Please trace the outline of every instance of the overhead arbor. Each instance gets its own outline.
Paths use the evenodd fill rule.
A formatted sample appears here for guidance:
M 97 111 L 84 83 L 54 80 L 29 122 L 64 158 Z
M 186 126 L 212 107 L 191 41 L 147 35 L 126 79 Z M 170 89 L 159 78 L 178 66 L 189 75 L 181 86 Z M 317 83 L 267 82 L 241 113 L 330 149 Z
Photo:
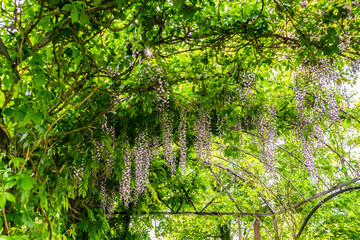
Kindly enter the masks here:
M 279 239 L 299 239 L 313 213 L 319 208 L 318 201 L 326 202 L 341 193 L 358 189 L 359 167 L 358 145 L 359 115 L 358 101 L 347 88 L 354 84 L 359 66 L 359 2 L 297 1 L 184 1 L 123 1 L 72 1 L 52 0 L 48 1 L 5 1 L 1 2 L 0 33 L 0 95 L 1 119 L 0 126 L 1 174 L 0 207 L 2 211 L 3 233 L 15 239 L 72 237 L 79 239 L 144 239 L 152 218 L 161 223 L 159 234 L 167 235 L 177 218 L 164 218 L 165 215 L 185 215 L 220 216 L 218 231 L 205 236 L 209 238 L 217 234 L 224 240 L 232 234 L 249 237 L 253 227 L 255 237 Z

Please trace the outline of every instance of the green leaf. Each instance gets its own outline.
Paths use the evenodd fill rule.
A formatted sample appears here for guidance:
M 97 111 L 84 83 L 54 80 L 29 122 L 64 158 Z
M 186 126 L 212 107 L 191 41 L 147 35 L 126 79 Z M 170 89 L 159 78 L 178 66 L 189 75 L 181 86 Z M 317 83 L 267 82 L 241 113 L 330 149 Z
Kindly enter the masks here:
M 73 6 L 71 13 L 71 19 L 72 23 L 74 23 L 78 22 L 79 14 L 78 10 L 76 6 Z
M 0 236 L 0 240 L 10 240 L 12 239 L 8 236 Z
M 30 115 L 29 117 L 31 120 L 32 121 L 36 124 L 38 125 L 42 125 L 41 124 L 43 118 L 41 114 L 39 113 L 32 112 L 28 115 Z
M 13 115 L 14 111 L 12 108 L 5 108 L 7 109 L 3 110 L 3 114 L 9 117 L 11 117 Z
M 5 190 L 12 188 L 13 186 L 17 184 L 17 181 L 14 180 L 6 183 L 4 189 L 5 187 Z
M 23 120 L 24 120 L 24 119 L 26 115 L 26 113 L 19 109 L 16 109 L 14 113 L 14 120 L 15 122 L 19 122 Z
M 22 215 L 22 220 L 26 226 L 30 227 L 28 228 L 33 228 L 34 226 L 34 222 L 30 215 L 26 212 L 25 211 Z
M 29 191 L 24 191 L 26 190 L 22 191 L 21 190 L 21 194 L 20 199 L 22 203 L 27 203 L 27 202 L 29 199 Z
M 118 5 L 118 9 L 122 9 L 122 8 L 124 4 L 124 0 L 116 0 L 116 2 Z
M 0 196 L 0 208 L 3 208 L 5 206 L 6 202 L 6 197 L 3 192 Z
M 88 14 L 84 11 L 83 10 L 80 16 L 79 21 L 79 22 L 81 25 L 85 25 L 89 23 L 89 19 Z
M 25 165 L 25 160 L 22 158 L 13 158 L 15 159 L 11 159 L 10 163 L 11 161 L 14 165 L 14 167 L 18 168 L 20 164 L 20 163 L 24 163 Z
M 62 9 L 63 10 L 69 10 L 73 8 L 74 6 L 71 4 L 65 4 Z
M 182 0 L 174 0 L 173 5 L 175 9 L 180 9 L 183 5 L 184 1 Z
M 11 85 L 11 82 L 10 77 L 7 73 L 3 79 L 2 83 L 3 83 L 6 90 L 9 90 Z
M 40 197 L 40 206 L 45 209 L 47 210 L 47 204 L 46 191 L 41 191 L 39 195 Z
M 16 201 L 15 198 L 16 197 L 12 194 L 8 192 L 5 192 L 4 194 L 7 200 L 14 202 Z
M 21 188 L 24 190 L 31 190 L 33 187 L 32 179 L 28 177 L 24 177 L 21 182 Z
M 25 133 L 25 135 L 24 133 L 19 141 L 21 143 L 28 135 L 28 133 Z
M 46 83 L 46 80 L 44 74 L 37 74 L 34 78 L 34 80 L 36 88 L 39 88 Z

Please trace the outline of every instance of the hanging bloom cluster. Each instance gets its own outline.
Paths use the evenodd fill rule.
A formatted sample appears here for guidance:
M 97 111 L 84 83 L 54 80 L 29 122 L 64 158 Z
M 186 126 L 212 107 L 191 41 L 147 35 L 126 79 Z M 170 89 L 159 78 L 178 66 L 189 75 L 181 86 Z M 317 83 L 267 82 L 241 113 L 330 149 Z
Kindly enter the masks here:
M 360 70 L 360 60 L 353 60 L 355 61 L 351 61 L 350 64 L 350 69 L 352 73 L 358 73 Z
M 77 187 L 79 184 L 82 180 L 83 171 L 84 171 L 83 167 L 82 167 L 78 169 L 76 168 L 74 169 L 74 173 L 76 181 Z
M 109 202 L 107 209 L 107 218 L 109 219 L 112 215 L 114 213 L 115 205 L 115 195 L 113 192 L 111 195 L 111 198 L 108 198 L 107 202 Z
M 131 158 L 132 154 L 128 146 L 123 150 L 124 154 L 124 160 L 125 164 L 122 175 L 122 179 L 119 183 L 119 195 L 124 204 L 126 208 L 128 208 L 130 200 L 131 177 Z
M 156 137 L 150 141 L 146 133 L 140 133 L 136 139 L 135 144 L 132 150 L 130 148 L 128 143 L 126 143 L 126 146 L 123 150 L 123 156 L 125 165 L 123 169 L 121 182 L 119 180 L 119 195 L 121 200 L 126 208 L 128 208 L 130 203 L 131 187 L 131 160 L 134 156 L 134 162 L 136 167 L 134 180 L 135 184 L 135 188 L 133 192 L 134 197 L 133 198 L 135 204 L 136 204 L 140 195 L 146 190 L 149 174 L 149 169 L 151 160 L 160 155 L 160 140 Z
M 146 74 L 149 76 L 153 76 L 151 78 L 151 82 L 156 85 L 155 86 L 154 88 L 155 92 L 155 103 L 158 107 L 158 111 L 161 112 L 165 111 L 169 111 L 169 106 L 170 100 L 169 102 L 170 96 L 170 91 L 169 84 L 166 78 L 161 75 L 161 69 L 157 67 L 154 68 L 149 65 L 151 64 L 147 64 Z
M 151 159 L 153 159 L 158 156 L 160 156 L 162 152 L 160 146 L 161 148 L 161 140 L 159 136 L 155 136 L 155 138 L 154 136 L 150 142 L 151 152 Z
M 105 119 L 104 123 L 102 126 L 102 130 L 103 128 L 110 138 L 112 151 L 106 150 L 105 158 L 103 153 L 104 149 L 104 143 L 103 141 L 95 143 L 96 151 L 96 156 L 98 160 L 98 163 L 101 163 L 101 160 L 104 160 L 105 164 L 104 168 L 105 178 L 101 180 L 100 190 L 101 196 L 101 205 L 105 214 L 107 205 L 106 184 L 106 180 L 111 176 L 113 168 L 114 157 L 113 154 L 115 151 L 115 127 L 113 126 L 108 127 L 108 123 L 106 115 L 104 115 L 104 119 Z M 93 161 L 95 160 L 93 156 Z
M 341 76 L 339 72 L 334 70 L 329 62 L 321 62 L 320 64 L 313 66 L 302 67 L 294 78 L 298 81 L 297 87 L 295 90 L 295 107 L 297 111 L 298 122 L 295 130 L 296 134 L 302 145 L 306 165 L 314 182 L 318 184 L 319 182 L 318 175 L 311 149 L 311 138 L 306 138 L 305 135 L 311 125 L 313 131 L 308 133 L 312 138 L 316 139 L 318 148 L 316 149 L 321 149 L 324 143 L 324 133 L 319 123 L 326 123 L 326 121 L 322 120 L 322 117 L 327 116 L 334 125 L 340 122 L 339 111 L 340 113 L 340 107 L 337 103 L 335 97 L 338 94 L 342 95 L 344 99 L 348 102 L 348 99 L 345 87 L 339 84 Z M 314 110 L 307 109 L 305 98 L 307 94 L 315 99 L 312 104 Z M 300 84 L 302 79 L 304 82 Z
M 273 106 L 269 108 L 270 114 L 269 118 L 264 117 L 258 121 L 256 125 L 257 129 L 257 132 L 259 136 L 259 145 L 260 151 L 262 158 L 266 160 L 268 168 L 273 172 L 275 172 L 275 161 L 276 139 L 276 135 L 275 114 L 275 110 Z
M 240 99 L 245 100 L 249 99 L 249 94 L 251 89 L 254 87 L 255 83 L 255 74 L 254 74 L 250 72 L 248 72 L 241 74 L 239 77 L 239 81 L 240 86 L 238 86 L 236 90 L 239 94 Z
M 180 151 L 180 164 L 182 172 L 184 173 L 186 169 L 186 157 L 187 153 L 186 144 L 186 113 L 183 113 L 180 118 L 181 118 L 180 124 L 179 127 L 179 133 Z
M 317 139 L 317 149 L 319 150 L 323 148 L 324 144 L 324 134 L 322 129 L 319 125 L 319 124 L 315 122 L 313 125 L 313 131 L 315 132 L 310 132 L 310 136 L 311 136 L 315 139 Z
M 195 122 L 195 148 L 197 156 L 200 160 L 207 161 L 209 161 L 211 156 L 211 119 L 209 113 L 203 110 L 202 109 L 199 113 L 198 119 Z
M 97 142 L 95 143 L 96 151 L 96 155 L 98 162 L 100 162 L 102 157 L 104 144 L 102 140 L 101 142 Z
M 99 68 L 99 71 L 104 74 L 108 76 L 109 77 L 119 76 L 121 74 L 118 72 L 119 66 L 119 64 L 115 71 L 109 66 L 106 68 L 106 71 L 103 67 Z
M 175 171 L 175 158 L 173 148 L 173 132 L 172 134 L 173 128 L 172 121 L 169 116 L 170 115 L 166 112 L 165 111 L 162 115 L 162 132 L 163 136 L 162 141 L 163 139 L 163 152 L 164 158 L 168 165 L 172 171 Z
M 310 175 L 313 181 L 318 185 L 319 183 L 319 178 L 315 163 L 310 147 L 310 141 L 305 139 L 304 135 L 302 134 L 298 134 L 300 135 L 300 139 L 302 144 L 305 161 L 306 166 L 310 173 Z
M 313 156 L 310 147 L 310 141 L 305 138 L 304 133 L 310 124 L 313 123 L 314 119 L 309 119 L 306 115 L 305 102 L 306 90 L 302 88 L 298 88 L 295 92 L 295 107 L 297 111 L 297 124 L 295 127 L 295 131 L 298 138 L 301 142 L 303 148 L 303 152 L 305 159 L 305 164 L 314 182 L 318 182 L 318 175 Z M 318 131 L 314 133 L 320 133 L 320 129 L 316 127 L 315 126 L 316 131 Z
M 302 1 L 301 3 L 300 1 L 301 7 L 301 9 L 305 9 L 308 4 L 308 2 L 306 1 Z
M 149 170 L 151 153 L 149 146 L 149 141 L 147 135 L 144 133 L 140 133 L 137 138 L 136 141 L 133 152 L 134 156 L 135 165 L 136 165 L 135 179 L 134 200 L 135 204 L 136 204 L 139 197 L 146 189 L 149 174 Z
M 107 201 L 106 189 L 106 185 L 105 181 L 102 181 L 100 187 L 100 191 L 102 199 L 101 200 L 101 206 L 103 210 L 104 214 L 106 211 L 107 202 L 106 199 Z
M 220 115 L 222 114 L 217 114 L 217 123 L 216 125 L 217 129 L 217 133 L 220 135 L 224 135 L 225 133 L 223 129 L 224 123 L 227 127 L 227 113 L 224 118 Z
M 298 81 L 298 86 L 296 90 L 302 94 L 308 94 L 312 95 L 315 99 L 315 103 L 317 104 L 317 108 L 321 110 L 320 114 L 329 116 L 333 123 L 339 123 L 340 121 L 339 115 L 340 107 L 336 102 L 335 97 L 336 94 L 341 94 L 348 103 L 348 98 L 346 92 L 345 86 L 340 84 L 341 76 L 339 72 L 333 69 L 331 64 L 325 61 L 316 65 L 301 67 L 295 77 Z M 297 109 L 300 113 L 304 110 L 301 105 L 300 109 Z M 301 79 L 306 81 L 302 84 L 299 84 Z M 295 99 L 299 98 L 295 93 Z M 301 99 L 297 101 L 300 102 L 304 100 Z

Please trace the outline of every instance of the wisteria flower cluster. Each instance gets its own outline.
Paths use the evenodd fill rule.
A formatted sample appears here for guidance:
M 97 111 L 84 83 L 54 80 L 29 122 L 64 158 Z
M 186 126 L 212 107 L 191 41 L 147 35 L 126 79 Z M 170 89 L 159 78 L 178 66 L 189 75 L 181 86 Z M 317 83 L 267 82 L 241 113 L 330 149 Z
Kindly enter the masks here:
M 112 193 L 110 198 L 108 198 L 107 203 L 108 201 L 107 212 L 107 217 L 108 219 L 111 218 L 112 214 L 113 215 L 115 207 L 115 195 L 116 194 Z
M 186 143 L 186 113 L 183 113 L 180 118 L 181 119 L 179 127 L 179 131 L 180 153 L 180 164 L 182 172 L 184 173 L 186 169 L 186 158 L 187 154 Z
M 175 171 L 175 159 L 173 147 L 173 128 L 172 121 L 169 116 L 170 115 L 166 112 L 165 111 L 162 115 L 162 131 L 163 139 L 162 137 L 163 145 L 163 152 L 164 158 L 172 171 Z
M 130 202 L 131 186 L 131 158 L 132 154 L 127 143 L 127 146 L 124 150 L 123 148 L 124 157 L 124 161 L 125 165 L 123 169 L 121 182 L 120 180 L 119 185 L 119 195 L 124 204 L 127 209 L 128 207 Z
M 79 185 L 79 183 L 82 181 L 82 177 L 84 169 L 83 167 L 77 169 L 76 167 L 74 170 L 74 175 L 76 180 L 76 184 Z
M 257 132 L 259 136 L 259 147 L 262 158 L 266 160 L 267 164 L 268 167 L 270 171 L 275 172 L 275 155 L 277 135 L 276 132 L 277 131 L 275 123 L 275 119 L 276 115 L 275 110 L 273 105 L 269 109 L 270 115 L 267 117 L 264 115 L 261 119 L 257 120 L 256 127 Z
M 109 65 L 105 70 L 103 67 L 99 68 L 99 71 L 109 77 L 119 76 L 121 74 L 118 72 L 118 68 L 117 66 L 116 70 L 113 70 Z
M 198 118 L 195 122 L 195 147 L 196 153 L 198 158 L 204 161 L 209 161 L 211 156 L 211 119 L 209 113 L 203 110 L 201 110 L 200 109 Z
M 139 196 L 147 189 L 147 184 L 149 173 L 150 160 L 151 154 L 149 146 L 149 140 L 146 134 L 147 133 L 142 132 L 137 137 L 133 152 L 135 165 L 136 166 L 135 177 L 134 201 L 136 205 Z
M 251 90 L 255 85 L 255 74 L 250 72 L 244 72 L 246 73 L 242 73 L 239 77 L 239 79 L 238 81 L 240 85 L 238 86 L 236 90 L 239 94 L 240 99 L 245 100 L 249 99 L 249 94 Z

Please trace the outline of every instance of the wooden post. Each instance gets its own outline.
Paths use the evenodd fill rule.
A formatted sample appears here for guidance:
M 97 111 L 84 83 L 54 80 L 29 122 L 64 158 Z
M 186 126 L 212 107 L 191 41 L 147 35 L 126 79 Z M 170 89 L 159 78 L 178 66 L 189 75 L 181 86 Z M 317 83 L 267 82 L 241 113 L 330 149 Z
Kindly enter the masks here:
M 242 231 L 241 224 L 242 226 L 240 216 L 237 216 L 238 227 L 239 235 L 239 240 L 242 240 Z
M 256 218 L 254 225 L 254 240 L 261 240 L 260 229 L 260 221 L 257 219 Z

